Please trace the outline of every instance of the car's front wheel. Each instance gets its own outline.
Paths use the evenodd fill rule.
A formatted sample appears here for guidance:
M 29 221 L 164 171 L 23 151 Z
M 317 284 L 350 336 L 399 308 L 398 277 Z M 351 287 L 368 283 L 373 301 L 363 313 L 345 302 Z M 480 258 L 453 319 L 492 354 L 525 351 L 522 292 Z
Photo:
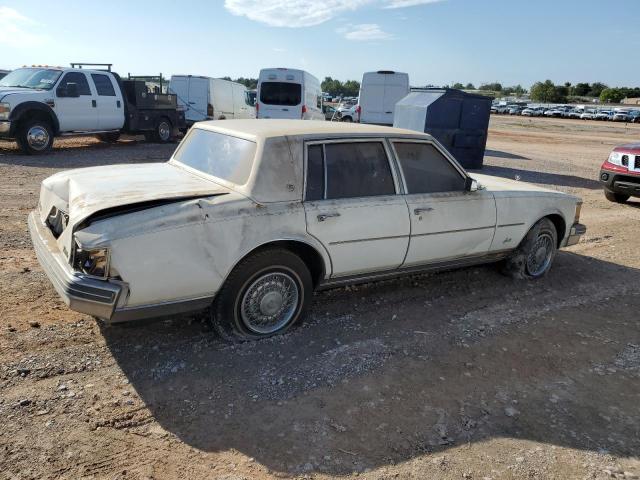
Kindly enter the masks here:
M 296 254 L 284 249 L 267 249 L 254 254 L 241 261 L 230 274 L 215 300 L 211 310 L 213 325 L 224 339 L 231 341 L 260 339 L 285 332 L 303 317 L 311 302 L 313 286 L 310 272 L 304 262 Z
M 502 264 L 502 271 L 507 275 L 519 279 L 534 279 L 539 278 L 547 274 L 556 256 L 558 243 L 557 236 L 557 231 L 552 221 L 547 218 L 543 218 L 536 223 L 530 230 L 515 251 Z
M 36 155 L 48 152 L 51 148 L 53 144 L 53 132 L 50 123 L 44 120 L 36 119 L 26 121 L 19 129 L 17 135 L 17 142 L 22 151 L 26 154 L 31 155 Z

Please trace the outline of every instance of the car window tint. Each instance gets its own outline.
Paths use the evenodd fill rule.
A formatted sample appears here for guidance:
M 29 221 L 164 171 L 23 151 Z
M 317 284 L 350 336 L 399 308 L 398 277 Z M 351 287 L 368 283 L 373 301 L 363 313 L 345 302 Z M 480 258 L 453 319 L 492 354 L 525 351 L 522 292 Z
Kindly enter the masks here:
M 107 75 L 97 74 L 92 74 L 91 76 L 93 80 L 96 87 L 97 92 L 99 96 L 116 96 L 116 94 L 112 83 L 110 79 Z
M 326 198 L 331 199 L 374 196 L 395 194 L 395 187 L 389 163 L 383 144 L 379 142 L 355 142 L 353 143 L 330 143 L 325 145 L 325 161 L 327 173 Z
M 302 100 L 302 90 L 300 84 L 287 82 L 262 82 L 260 88 L 260 101 L 264 104 L 271 105 L 296 106 L 300 104 Z
M 409 194 L 414 193 L 431 193 L 457 191 L 463 191 L 465 187 L 465 179 L 443 154 L 438 151 L 433 145 L 424 143 L 394 143 L 399 162 L 403 171 Z
M 78 94 L 82 96 L 90 96 L 91 93 L 88 81 L 84 73 L 76 72 L 69 72 L 64 75 L 61 81 L 58 88 L 63 87 L 65 89 L 68 83 L 76 83 L 77 87 Z
M 312 145 L 308 147 L 307 158 L 307 170 L 306 193 L 306 200 L 319 200 L 324 198 L 324 170 L 322 145 Z

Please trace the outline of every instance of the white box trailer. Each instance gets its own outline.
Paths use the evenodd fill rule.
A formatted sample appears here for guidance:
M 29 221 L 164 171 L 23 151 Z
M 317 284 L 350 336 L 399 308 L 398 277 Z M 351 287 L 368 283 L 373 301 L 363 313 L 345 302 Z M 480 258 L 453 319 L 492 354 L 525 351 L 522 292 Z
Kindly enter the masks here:
M 261 69 L 258 80 L 256 110 L 257 118 L 317 120 L 326 120 L 322 111 L 322 93 L 320 83 L 318 79 L 304 70 L 284 68 Z
M 376 72 L 368 72 L 364 73 L 360 88 L 358 104 L 359 122 L 364 123 L 386 125 L 392 125 L 394 121 L 395 104 L 406 96 L 410 92 L 409 81 L 409 77 L 407 73 L 381 70 Z
M 177 96 L 178 102 L 186 110 L 185 115 L 188 127 L 196 122 L 207 120 L 255 118 L 255 109 L 252 105 L 247 88 L 243 85 L 235 82 L 202 76 L 182 75 L 173 75 L 170 80 L 169 90 Z

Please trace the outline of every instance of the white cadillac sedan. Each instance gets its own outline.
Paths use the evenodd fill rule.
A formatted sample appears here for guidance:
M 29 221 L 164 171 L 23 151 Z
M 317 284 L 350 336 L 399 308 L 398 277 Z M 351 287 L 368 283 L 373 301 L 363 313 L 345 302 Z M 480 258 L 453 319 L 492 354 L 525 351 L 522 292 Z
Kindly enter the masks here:
M 304 317 L 315 289 L 437 269 L 500 261 L 505 272 L 517 278 L 536 279 L 548 273 L 559 247 L 576 244 L 586 229 L 579 222 L 581 199 L 520 182 L 474 174 L 470 176 L 442 146 L 429 135 L 411 131 L 368 125 L 288 120 L 231 120 L 196 123 L 167 163 L 108 166 L 59 172 L 43 181 L 38 208 L 29 215 L 29 226 L 37 257 L 60 296 L 72 309 L 112 322 L 169 315 L 208 308 L 213 323 L 226 338 L 255 339 L 286 331 Z

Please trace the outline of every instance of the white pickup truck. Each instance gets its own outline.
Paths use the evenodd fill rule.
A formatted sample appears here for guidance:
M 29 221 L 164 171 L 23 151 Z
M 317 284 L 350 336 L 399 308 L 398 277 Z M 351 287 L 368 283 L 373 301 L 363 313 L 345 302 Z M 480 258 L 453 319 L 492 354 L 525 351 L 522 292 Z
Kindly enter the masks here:
M 143 81 L 122 79 L 105 64 L 106 70 L 98 70 L 41 66 L 15 69 L 0 80 L 0 138 L 15 139 L 26 154 L 40 154 L 50 150 L 54 137 L 68 135 L 95 135 L 103 141 L 112 142 L 117 140 L 121 133 L 145 134 L 148 139 L 163 143 L 169 141 L 185 126 L 184 113 L 177 106 L 175 95 L 166 94 L 148 89 Z

